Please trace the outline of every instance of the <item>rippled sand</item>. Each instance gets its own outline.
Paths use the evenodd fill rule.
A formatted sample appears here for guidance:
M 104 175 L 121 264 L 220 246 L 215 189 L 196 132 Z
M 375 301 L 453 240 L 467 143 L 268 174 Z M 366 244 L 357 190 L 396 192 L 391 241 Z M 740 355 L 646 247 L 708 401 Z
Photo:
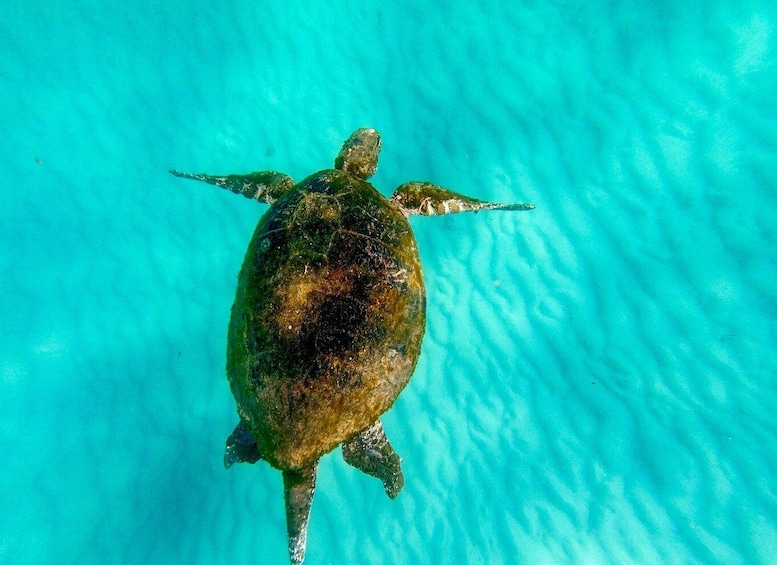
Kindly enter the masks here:
M 652 2 L 637 11 L 628 2 L 401 2 L 378 8 L 343 2 L 240 2 L 30 3 L 10 0 L 0 21 L 0 162 L 4 163 L 0 195 L 0 407 L 0 563 L 285 563 L 286 538 L 280 474 L 261 464 L 222 469 L 223 444 L 236 419 L 224 373 L 226 326 L 242 255 L 262 207 L 204 185 L 181 182 L 166 173 L 168 168 L 225 173 L 274 168 L 300 178 L 331 163 L 343 139 L 358 125 L 378 127 L 385 139 L 376 185 L 385 195 L 406 180 L 429 180 L 485 200 L 533 202 L 534 212 L 413 219 L 429 290 L 428 330 L 418 371 L 384 422 L 387 433 L 403 459 L 406 487 L 395 502 L 386 498 L 379 483 L 344 464 L 338 453 L 322 459 L 309 534 L 307 563 L 553 564 L 562 563 L 766 563 L 777 554 L 775 383 L 777 103 L 773 1 Z

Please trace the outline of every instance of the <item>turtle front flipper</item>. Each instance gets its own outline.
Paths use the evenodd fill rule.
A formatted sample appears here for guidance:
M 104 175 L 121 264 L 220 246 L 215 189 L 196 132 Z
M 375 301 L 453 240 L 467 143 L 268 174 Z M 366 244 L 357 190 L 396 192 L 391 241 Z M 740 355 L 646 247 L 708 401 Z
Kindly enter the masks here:
M 261 459 L 261 455 L 258 450 L 257 444 L 253 436 L 242 418 L 240 422 L 236 427 L 230 436 L 226 439 L 226 448 L 224 458 L 224 464 L 225 468 L 229 468 L 235 463 L 239 463 L 246 462 L 252 464 Z
M 515 211 L 530 210 L 536 207 L 527 203 L 514 204 L 502 204 L 486 202 L 463 195 L 426 182 L 409 182 L 402 185 L 395 191 L 390 200 L 407 215 L 439 215 L 469 211 L 494 210 Z
M 283 470 L 284 493 L 287 523 L 288 545 L 291 565 L 301 565 L 304 561 L 306 547 L 307 529 L 311 506 L 315 490 L 316 475 L 318 460 L 310 466 L 301 470 Z
M 186 173 L 175 170 L 168 171 L 176 177 L 201 181 L 227 189 L 234 193 L 269 204 L 271 204 L 284 193 L 291 189 L 295 184 L 292 178 L 285 174 L 273 171 L 267 171 L 255 172 L 242 175 L 213 176 L 205 174 L 198 174 Z
M 347 463 L 363 472 L 379 479 L 383 482 L 386 494 L 394 500 L 404 486 L 404 478 L 401 468 L 401 459 L 396 453 L 386 437 L 380 420 L 376 420 L 374 424 L 342 444 L 343 458 Z

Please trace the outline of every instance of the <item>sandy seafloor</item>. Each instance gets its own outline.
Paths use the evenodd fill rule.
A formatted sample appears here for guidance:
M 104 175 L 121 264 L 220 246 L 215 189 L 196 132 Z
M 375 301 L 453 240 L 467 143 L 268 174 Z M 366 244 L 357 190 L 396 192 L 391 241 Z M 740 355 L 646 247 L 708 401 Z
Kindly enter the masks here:
M 383 422 L 402 459 L 407 483 L 396 501 L 386 498 L 379 483 L 346 465 L 337 452 L 322 459 L 310 526 L 307 564 L 775 563 L 777 552 L 777 425 L 777 207 L 777 5 L 772 0 L 437 2 L 407 0 L 393 3 L 212 1 L 63 2 L 3 0 L 0 21 L 0 323 L 0 562 L 11 564 L 287 563 L 281 476 L 265 464 L 222 467 L 223 446 L 237 419 L 224 372 L 227 321 L 243 253 L 263 206 L 208 186 L 174 179 L 166 169 L 232 173 L 273 168 L 300 178 L 330 165 L 345 136 L 364 124 L 382 131 L 384 151 L 374 183 L 386 196 L 406 180 L 428 180 L 482 199 L 534 202 L 536 211 L 413 219 L 428 287 L 428 321 L 423 353 L 413 380 Z

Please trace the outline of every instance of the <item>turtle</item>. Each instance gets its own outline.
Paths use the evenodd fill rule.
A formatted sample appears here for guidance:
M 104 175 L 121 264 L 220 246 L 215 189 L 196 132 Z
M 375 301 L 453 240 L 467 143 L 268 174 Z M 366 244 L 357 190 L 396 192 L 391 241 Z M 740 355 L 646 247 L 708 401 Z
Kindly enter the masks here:
M 237 405 L 238 423 L 226 442 L 224 465 L 263 460 L 282 472 L 290 563 L 303 564 L 318 460 L 340 445 L 345 462 L 382 482 L 386 494 L 393 500 L 404 486 L 401 460 L 386 437 L 380 418 L 393 404 L 414 373 L 425 329 L 426 295 L 417 245 L 408 218 L 412 215 L 430 216 L 482 210 L 524 211 L 535 207 L 530 204 L 496 204 L 468 197 L 427 182 L 409 182 L 401 185 L 387 200 L 368 180 L 375 173 L 383 140 L 375 129 L 359 128 L 344 143 L 331 168 L 317 172 L 297 183 L 289 176 L 274 170 L 223 176 L 169 171 L 177 177 L 203 181 L 270 205 L 254 231 L 239 276 L 228 332 L 226 373 Z

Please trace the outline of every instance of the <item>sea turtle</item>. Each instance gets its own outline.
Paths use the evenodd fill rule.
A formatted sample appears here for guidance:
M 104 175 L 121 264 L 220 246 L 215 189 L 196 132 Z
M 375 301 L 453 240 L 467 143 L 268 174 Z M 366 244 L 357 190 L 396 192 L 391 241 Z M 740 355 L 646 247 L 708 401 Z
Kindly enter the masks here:
M 408 220 L 409 215 L 438 215 L 463 211 L 533 209 L 531 204 L 494 204 L 464 196 L 423 181 L 403 184 L 387 200 L 366 180 L 375 173 L 382 139 L 376 130 L 364 128 L 356 130 L 345 142 L 332 168 L 317 172 L 296 185 L 290 176 L 272 171 L 224 176 L 171 172 L 174 176 L 204 181 L 271 205 L 255 230 L 241 270 L 228 333 L 227 373 L 240 421 L 226 442 L 225 466 L 263 459 L 283 473 L 289 552 L 292 565 L 304 561 L 307 525 L 315 486 L 318 459 L 341 444 L 345 462 L 382 481 L 387 495 L 393 500 L 405 484 L 399 458 L 385 436 L 379 417 L 390 408 L 414 372 L 424 332 L 426 297 L 416 242 Z

